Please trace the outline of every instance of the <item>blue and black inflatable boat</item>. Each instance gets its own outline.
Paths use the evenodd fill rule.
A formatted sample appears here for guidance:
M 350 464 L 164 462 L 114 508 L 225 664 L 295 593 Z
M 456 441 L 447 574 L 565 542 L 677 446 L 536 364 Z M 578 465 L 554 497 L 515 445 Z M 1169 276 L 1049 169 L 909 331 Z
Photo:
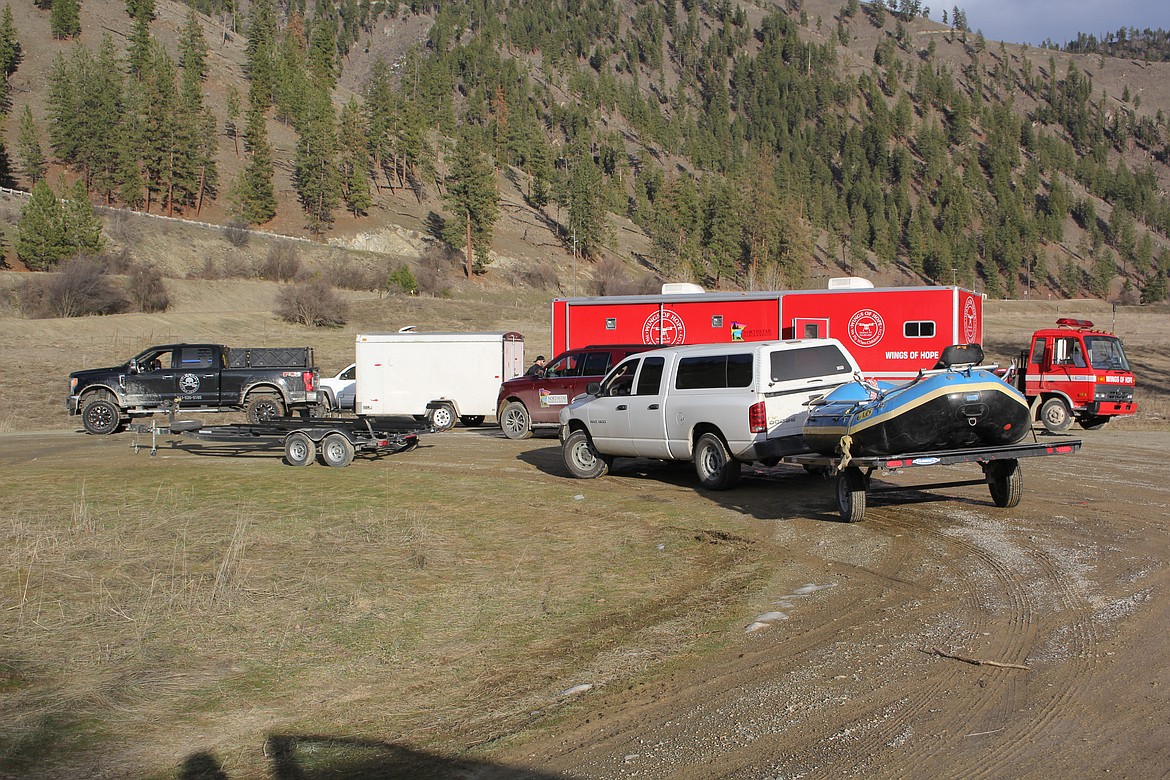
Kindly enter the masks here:
M 984 352 L 978 344 L 947 346 L 935 368 L 921 371 L 915 379 L 903 384 L 859 380 L 847 383 L 810 405 L 810 413 L 803 427 L 804 444 L 812 451 L 827 455 L 878 456 L 913 452 L 1015 444 L 1031 429 L 1031 413 L 1024 395 L 993 373 L 994 366 L 983 366 Z

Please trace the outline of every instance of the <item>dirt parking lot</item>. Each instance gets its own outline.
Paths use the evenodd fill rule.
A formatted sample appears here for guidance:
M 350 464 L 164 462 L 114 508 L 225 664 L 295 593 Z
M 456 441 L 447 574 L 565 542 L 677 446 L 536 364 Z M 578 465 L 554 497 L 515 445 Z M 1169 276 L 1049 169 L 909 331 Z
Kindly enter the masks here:
M 1079 455 L 1023 460 L 1024 496 L 1018 508 L 997 509 L 983 486 L 872 495 L 864 523 L 837 523 L 833 483 L 788 467 L 748 469 L 739 489 L 723 493 L 700 492 L 688 465 L 621 460 L 611 475 L 591 483 L 567 478 L 556 439 L 546 435 L 516 443 L 489 427 L 434 434 L 417 450 L 375 462 L 359 460 L 343 472 L 313 465 L 307 472 L 280 465 L 276 457 L 206 458 L 197 447 L 165 445 L 156 457 L 130 451 L 131 434 L 100 438 L 62 431 L 0 434 L 0 466 L 10 478 L 38 468 L 79 484 L 97 463 L 167 482 L 201 471 L 249 469 L 259 484 L 275 484 L 293 472 L 345 484 L 373 474 L 377 480 L 409 480 L 415 475 L 504 479 L 521 507 L 574 505 L 574 514 L 548 515 L 549 524 L 589 522 L 605 528 L 629 522 L 629 507 L 663 508 L 701 544 L 742 550 L 767 563 L 767 574 L 744 589 L 713 589 L 708 597 L 658 605 L 662 613 L 605 651 L 614 660 L 559 677 L 542 702 L 465 717 L 448 708 L 429 727 L 402 734 L 387 713 L 387 737 L 428 748 L 406 761 L 398 754 L 351 776 L 504 778 L 1093 777 L 1170 777 L 1170 653 L 1165 634 L 1170 621 L 1170 469 L 1166 461 L 1170 432 L 1109 429 L 1072 434 L 1085 441 Z M 200 745 L 227 746 L 245 725 L 222 720 L 213 732 L 175 734 L 173 744 L 159 745 L 160 723 L 142 745 L 120 744 L 92 776 L 145 776 L 165 767 L 190 767 Z M 235 769 L 213 750 L 220 777 L 333 777 L 339 774 L 272 757 L 270 739 L 264 757 Z M 877 485 L 977 477 L 977 467 L 955 466 L 874 478 Z M 712 637 L 669 628 L 699 622 L 694 613 L 724 616 L 724 628 Z M 272 734 L 281 717 L 247 725 Z M 13 616 L 17 576 L 5 605 Z M 493 497 L 464 511 L 487 512 Z M 484 693 L 507 701 L 507 692 L 494 687 Z M 18 715 L 10 706 L 4 720 L 11 726 Z

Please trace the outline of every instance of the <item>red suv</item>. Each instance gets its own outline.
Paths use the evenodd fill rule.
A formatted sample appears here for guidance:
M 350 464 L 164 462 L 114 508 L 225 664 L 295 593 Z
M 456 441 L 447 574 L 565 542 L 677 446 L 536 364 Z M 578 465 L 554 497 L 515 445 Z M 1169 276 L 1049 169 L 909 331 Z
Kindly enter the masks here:
M 608 346 L 590 346 L 562 353 L 546 365 L 542 376 L 520 376 L 502 383 L 497 402 L 497 418 L 506 436 L 513 439 L 530 438 L 534 427 L 559 426 L 559 411 L 575 397 L 584 392 L 589 383 L 599 381 L 611 368 L 628 355 L 655 348 L 654 345 L 612 345 Z

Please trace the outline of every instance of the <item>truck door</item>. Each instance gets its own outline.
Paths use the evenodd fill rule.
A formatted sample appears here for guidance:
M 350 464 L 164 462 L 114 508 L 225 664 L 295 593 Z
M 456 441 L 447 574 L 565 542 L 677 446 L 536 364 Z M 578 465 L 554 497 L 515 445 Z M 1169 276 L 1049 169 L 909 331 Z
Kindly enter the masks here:
M 641 359 L 635 356 L 622 362 L 603 380 L 598 396 L 588 404 L 589 413 L 587 423 L 592 438 L 599 450 L 609 455 L 622 456 L 633 456 L 637 454 L 630 431 L 630 407 L 635 400 L 634 391 L 634 379 Z
M 219 348 L 208 345 L 179 347 L 173 352 L 178 361 L 173 365 L 174 385 L 172 392 L 181 407 L 212 405 L 218 405 L 220 398 L 220 369 L 221 357 Z
M 665 358 L 658 356 L 650 356 L 643 359 L 629 404 L 629 430 L 635 453 L 641 457 L 670 458 L 666 432 L 665 411 L 666 389 L 663 383 Z
M 142 405 L 155 406 L 173 398 L 176 391 L 176 373 L 173 369 L 175 350 L 167 349 L 141 355 L 136 360 L 125 380 L 125 401 L 128 406 Z

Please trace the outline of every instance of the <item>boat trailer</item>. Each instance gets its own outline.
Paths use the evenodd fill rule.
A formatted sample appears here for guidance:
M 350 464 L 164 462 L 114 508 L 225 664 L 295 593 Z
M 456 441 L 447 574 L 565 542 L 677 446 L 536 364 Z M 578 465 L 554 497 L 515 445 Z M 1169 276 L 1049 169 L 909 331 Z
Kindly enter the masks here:
M 236 453 L 269 450 L 282 450 L 286 464 L 305 467 L 319 458 L 324 465 L 340 468 L 348 466 L 359 453 L 376 457 L 408 451 L 418 445 L 419 435 L 434 430 L 424 425 L 392 418 L 372 417 L 338 417 L 308 419 L 281 419 L 257 423 L 205 425 L 200 420 L 178 420 L 171 418 L 164 425 L 154 420 L 150 425 L 140 424 L 129 426 L 135 434 L 131 447 L 137 453 L 141 447 L 139 435 L 151 435 L 150 455 L 157 454 L 159 436 L 177 435 L 222 446 L 226 453 Z
M 809 453 L 781 457 L 782 462 L 803 466 L 809 472 L 836 475 L 837 502 L 841 519 L 846 522 L 859 522 L 864 518 L 867 493 L 894 492 L 921 489 L 945 488 L 986 484 L 996 507 L 1009 508 L 1017 506 L 1022 498 L 1023 484 L 1019 460 L 1025 458 L 1072 454 L 1082 447 L 1081 439 L 1063 439 L 1049 443 L 1025 443 L 1001 446 L 942 450 L 879 456 L 846 457 Z M 871 475 L 876 471 L 886 474 L 901 473 L 905 469 L 978 462 L 983 472 L 983 478 L 922 484 L 875 487 L 870 486 Z

